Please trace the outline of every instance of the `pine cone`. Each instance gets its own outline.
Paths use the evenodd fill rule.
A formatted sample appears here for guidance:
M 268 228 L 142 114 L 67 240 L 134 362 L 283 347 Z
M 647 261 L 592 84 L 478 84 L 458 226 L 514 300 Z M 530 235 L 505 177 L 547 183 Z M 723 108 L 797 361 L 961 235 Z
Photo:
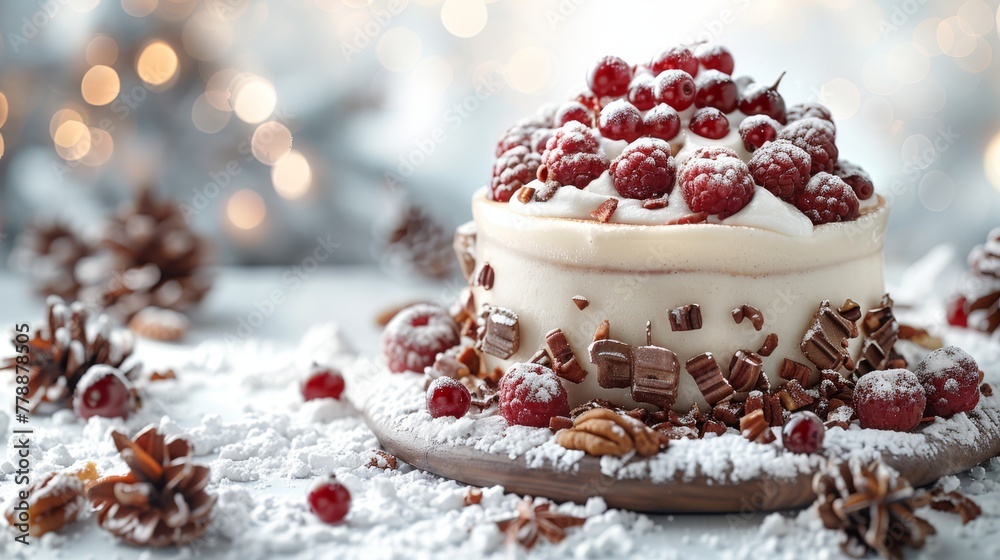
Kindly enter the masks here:
M 131 469 L 128 474 L 107 476 L 96 481 L 88 489 L 88 497 L 97 511 L 99 525 L 116 536 L 131 544 L 143 546 L 160 547 L 190 543 L 202 535 L 208 526 L 215 497 L 205 491 L 210 478 L 209 467 L 192 463 L 192 448 L 188 441 L 178 437 L 166 438 L 150 425 L 142 431 L 132 440 L 117 431 L 111 434 L 123 460 Z
M 453 237 L 432 217 L 418 207 L 410 206 L 404 210 L 390 230 L 381 236 L 382 252 L 382 262 L 389 269 L 405 272 L 413 271 L 425 277 L 437 279 L 449 278 L 454 269 Z
M 47 301 L 47 323 L 35 331 L 27 343 L 31 360 L 28 365 L 28 408 L 33 411 L 43 402 L 64 403 L 72 396 L 80 379 L 94 364 L 106 364 L 117 368 L 132 354 L 133 342 L 132 333 L 124 329 L 112 329 L 108 317 L 100 315 L 91 320 L 83 304 L 78 302 L 68 305 L 57 296 L 50 296 Z M 18 356 L 5 359 L 0 369 L 9 369 L 20 375 L 24 369 L 18 370 Z M 14 332 L 11 339 L 15 347 L 22 345 L 24 334 Z
M 18 237 L 10 257 L 11 266 L 15 269 L 27 274 L 31 277 L 36 292 L 44 296 L 55 295 L 65 299 L 76 300 L 85 281 L 80 275 L 76 265 L 93 254 L 95 247 L 82 238 L 77 232 L 62 222 L 51 220 L 39 220 L 30 226 Z
M 106 227 L 101 245 L 111 252 L 111 277 L 94 293 L 87 294 L 93 298 L 98 298 L 108 312 L 124 320 L 128 320 L 142 309 L 151 306 L 182 311 L 192 307 L 201 301 L 211 287 L 211 280 L 206 271 L 207 243 L 189 228 L 183 215 L 173 203 L 156 199 L 150 188 L 143 188 L 136 199 L 121 206 Z
M 817 473 L 813 481 L 813 488 L 818 497 L 815 505 L 825 528 L 842 530 L 846 537 L 841 547 L 846 554 L 861 558 L 871 550 L 886 558 L 902 560 L 904 545 L 921 549 L 927 536 L 935 534 L 936 530 L 930 523 L 914 514 L 914 510 L 928 503 L 925 495 L 917 496 L 907 480 L 878 460 L 865 464 L 854 460 L 829 465 L 826 469 Z

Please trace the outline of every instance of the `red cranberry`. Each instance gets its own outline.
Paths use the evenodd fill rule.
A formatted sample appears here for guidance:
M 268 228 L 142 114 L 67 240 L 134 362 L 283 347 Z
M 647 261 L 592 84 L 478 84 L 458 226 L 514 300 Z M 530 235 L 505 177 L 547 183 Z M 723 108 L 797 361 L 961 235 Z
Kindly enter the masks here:
M 583 124 L 589 127 L 593 125 L 593 114 L 588 108 L 578 101 L 572 101 L 562 104 L 554 115 L 553 124 L 554 128 L 559 128 L 569 122 L 575 121 Z
M 647 112 L 643 118 L 643 134 L 667 141 L 671 140 L 676 137 L 680 130 L 681 124 L 678 113 L 673 108 L 666 104 L 659 104 Z
M 697 81 L 697 90 L 695 100 L 696 107 L 715 107 L 725 113 L 730 113 L 738 107 L 739 95 L 736 85 L 728 75 L 715 70 L 709 70 L 701 74 Z
M 88 370 L 81 379 L 74 392 L 73 405 L 74 410 L 79 417 L 85 419 L 95 416 L 110 418 L 118 417 L 127 418 L 132 409 L 132 385 L 117 368 L 106 365 L 95 365 Z
M 806 411 L 794 413 L 782 429 L 782 439 L 784 448 L 794 453 L 810 454 L 819 452 L 822 448 L 825 432 L 825 427 L 822 421 L 816 414 Z
M 692 117 L 689 126 L 692 132 L 700 136 L 711 139 L 720 139 L 724 137 L 729 133 L 730 127 L 727 117 L 718 109 L 710 107 L 705 107 L 696 111 Z
M 631 142 L 637 139 L 642 133 L 642 115 L 636 107 L 623 100 L 616 100 L 602 109 L 599 119 L 599 130 L 605 138 L 613 140 L 623 140 Z
M 450 377 L 439 377 L 430 384 L 426 393 L 426 402 L 427 410 L 433 418 L 448 416 L 459 418 L 463 417 L 469 410 L 471 403 L 471 395 L 467 388 L 460 382 Z
M 628 94 L 628 101 L 641 111 L 645 111 L 653 108 L 657 101 L 656 89 L 654 79 L 648 74 L 643 74 L 632 80 Z
M 968 328 L 968 316 L 966 309 L 967 300 L 963 297 L 959 296 L 955 296 L 950 298 L 947 304 L 947 320 L 950 325 L 963 328 Z
M 694 80 L 691 75 L 681 70 L 669 69 L 658 75 L 655 81 L 656 96 L 658 103 L 666 103 L 678 111 L 683 111 L 694 103 L 697 90 Z
M 665 50 L 661 52 L 652 59 L 650 66 L 654 74 L 659 74 L 667 70 L 674 69 L 681 70 L 692 76 L 698 73 L 699 65 L 699 61 L 687 47 L 677 46 Z
M 323 398 L 328 398 L 339 399 L 345 387 L 345 382 L 343 377 L 338 372 L 323 369 L 313 372 L 302 386 L 301 390 L 304 400 L 308 401 Z
M 731 75 L 734 69 L 734 61 L 732 53 L 725 47 L 719 45 L 703 44 L 696 47 L 696 55 L 702 66 L 707 69 L 716 70 Z
M 781 126 L 777 121 L 766 115 L 754 115 L 746 118 L 740 124 L 738 130 L 744 145 L 748 152 L 753 152 L 767 143 L 776 139 Z
M 595 112 L 600 109 L 600 104 L 598 96 L 588 89 L 585 89 L 577 94 L 574 99 L 576 101 Z
M 784 74 L 783 72 L 772 86 L 755 85 L 749 86 L 740 95 L 739 110 L 748 115 L 756 115 L 761 114 L 769 116 L 782 124 L 787 123 L 786 108 L 784 100 L 777 89 Z
M 343 520 L 347 515 L 350 509 L 351 497 L 350 492 L 332 476 L 330 480 L 314 487 L 308 494 L 308 501 L 310 509 L 319 519 L 328 524 L 337 523 Z
M 622 59 L 615 56 L 605 56 L 598 61 L 588 74 L 587 81 L 591 91 L 599 97 L 610 96 L 622 96 L 628 91 L 628 87 L 632 77 L 632 67 Z

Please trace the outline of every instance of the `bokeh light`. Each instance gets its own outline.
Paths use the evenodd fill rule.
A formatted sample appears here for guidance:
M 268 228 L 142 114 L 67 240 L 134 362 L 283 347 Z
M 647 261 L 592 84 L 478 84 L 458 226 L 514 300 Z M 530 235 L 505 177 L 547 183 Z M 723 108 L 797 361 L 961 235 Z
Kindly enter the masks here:
M 988 41 L 982 37 L 976 37 L 976 46 L 973 52 L 968 56 L 957 58 L 955 60 L 956 65 L 968 72 L 973 73 L 978 73 L 986 71 L 990 66 L 992 62 L 992 49 Z
M 441 8 L 441 20 L 447 31 L 458 37 L 469 38 L 478 34 L 486 25 L 488 18 L 488 10 L 483 0 L 445 0 Z
M 84 76 L 81 83 L 81 91 L 83 99 L 92 105 L 101 106 L 111 103 L 119 94 L 121 85 L 117 72 L 109 66 L 98 65 L 89 69 Z
M 856 85 L 848 79 L 842 78 L 836 78 L 825 83 L 821 89 L 823 101 L 833 113 L 833 116 L 837 119 L 847 119 L 855 115 L 860 107 L 861 99 L 860 93 Z
M 541 91 L 554 80 L 555 66 L 554 57 L 548 50 L 538 47 L 526 47 L 517 51 L 509 58 L 505 67 L 505 77 L 509 84 L 516 90 L 523 93 L 535 93 Z
M 0 134 L 0 158 L 2 158 L 5 152 L 5 147 L 4 140 L 2 134 Z
M 144 17 L 149 15 L 157 8 L 158 0 L 121 0 L 123 10 L 128 14 L 134 17 Z
M 312 181 L 312 173 L 310 165 L 303 154 L 295 150 L 291 150 L 288 154 L 279 161 L 271 170 L 272 182 L 276 192 L 285 199 L 293 200 L 299 198 L 308 192 Z
M 877 54 L 869 58 L 864 64 L 862 68 L 862 80 L 866 88 L 873 93 L 881 95 L 889 95 L 897 91 L 902 85 L 894 79 L 889 67 L 888 56 Z
M 197 129 L 205 133 L 212 134 L 216 133 L 222 130 L 228 123 L 231 117 L 231 113 L 228 109 L 228 104 L 226 110 L 221 110 L 210 102 L 209 92 L 200 95 L 195 101 L 192 108 L 192 122 Z
M 953 57 L 962 57 L 967 56 L 973 52 L 977 43 L 975 35 L 969 23 L 957 16 L 953 16 L 942 21 L 938 26 L 936 35 L 939 46 L 942 52 Z
M 107 35 L 97 35 L 88 42 L 85 52 L 86 61 L 92 66 L 101 65 L 112 66 L 117 60 L 119 52 L 117 44 L 113 38 Z
M 454 72 L 450 63 L 441 56 L 430 56 L 421 61 L 413 68 L 411 75 L 417 86 L 430 97 L 437 97 L 443 95 L 454 81 Z
M 233 86 L 240 77 L 240 73 L 233 69 L 227 68 L 214 73 L 208 80 L 206 84 L 206 99 L 213 107 L 219 110 L 228 112 L 232 110 L 232 103 L 231 98 Z
M 997 133 L 987 146 L 984 155 L 984 166 L 987 178 L 995 189 L 1000 190 L 1000 133 Z
M 405 72 L 414 66 L 420 59 L 422 51 L 422 41 L 416 33 L 406 27 L 397 27 L 385 31 L 376 46 L 376 54 L 381 64 L 387 69 L 394 72 Z
M 219 9 L 214 10 L 206 9 L 196 13 L 185 23 L 182 33 L 182 42 L 187 53 L 198 60 L 216 60 L 225 54 L 233 44 L 233 30 L 231 24 L 219 14 L 223 10 Z
M 894 110 L 892 105 L 885 97 L 871 97 L 864 102 L 861 110 L 863 119 L 871 126 L 877 129 L 886 129 L 891 125 L 894 119 Z
M 6 123 L 9 111 L 8 101 L 4 93 L 0 91 L 0 128 Z
M 939 170 L 930 170 L 920 181 L 918 188 L 918 197 L 922 205 L 927 209 L 933 212 L 941 212 L 948 208 L 951 204 L 954 198 L 954 183 L 950 177 L 945 173 Z
M 912 36 L 914 43 L 920 47 L 928 56 L 937 56 L 943 54 L 937 38 L 937 30 L 942 21 L 939 17 L 930 17 L 919 22 L 914 28 Z
M 259 123 L 271 116 L 275 109 L 277 101 L 277 95 L 273 85 L 268 81 L 258 76 L 247 75 L 241 79 L 233 86 L 232 101 L 232 108 L 238 118 L 248 123 L 253 124 Z
M 288 155 L 292 146 L 292 134 L 286 126 L 276 121 L 267 121 L 256 128 L 251 139 L 251 152 L 257 160 L 267 165 L 275 165 Z
M 56 111 L 50 121 L 49 129 L 50 135 L 54 140 L 55 138 L 57 130 L 65 123 L 71 121 L 76 121 L 81 123 L 85 122 L 83 117 L 77 110 L 67 108 Z
M 240 229 L 249 230 L 258 227 L 265 219 L 267 212 L 266 205 L 262 197 L 255 191 L 248 189 L 241 189 L 234 193 L 229 199 L 226 206 L 226 214 L 231 224 Z
M 75 120 L 67 120 L 58 127 L 53 138 L 57 153 L 64 159 L 68 161 L 77 161 L 81 159 L 90 151 L 91 145 L 91 135 L 90 130 L 86 125 L 79 121 Z
M 994 9 L 988 4 L 982 0 L 967 0 L 959 9 L 957 13 L 957 17 L 964 21 L 973 34 L 980 36 L 988 34 L 994 27 Z
M 163 85 L 173 78 L 177 74 L 179 62 L 177 55 L 173 48 L 162 41 L 155 41 L 144 47 L 137 60 L 136 67 L 138 75 L 145 83 L 155 86 Z
M 917 83 L 927 76 L 930 69 L 930 62 L 926 53 L 917 45 L 913 43 L 900 43 L 891 49 L 888 56 L 888 65 L 893 78 L 897 81 L 906 84 Z
M 932 142 L 928 137 L 922 134 L 913 134 L 906 138 L 902 145 L 902 158 L 907 167 L 914 169 L 926 169 L 935 161 L 937 154 Z
M 90 127 L 90 147 L 88 151 L 80 160 L 84 165 L 92 167 L 98 167 L 107 163 L 110 159 L 114 150 L 114 144 L 112 136 L 106 131 L 102 129 Z

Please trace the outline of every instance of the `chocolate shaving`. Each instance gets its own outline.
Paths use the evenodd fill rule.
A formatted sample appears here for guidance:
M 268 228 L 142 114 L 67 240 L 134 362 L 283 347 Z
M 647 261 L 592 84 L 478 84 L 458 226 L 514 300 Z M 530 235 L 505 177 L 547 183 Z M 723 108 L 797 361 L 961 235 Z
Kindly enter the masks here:
M 559 329 L 554 329 L 545 335 L 545 342 L 551 362 L 551 366 L 558 376 L 577 385 L 586 378 L 587 372 L 579 363 L 564 333 Z
M 899 337 L 899 325 L 890 306 L 885 306 L 868 311 L 862 322 L 862 327 L 865 337 L 861 350 L 861 358 L 858 363 L 857 372 L 859 376 L 878 370 L 886 369 L 892 357 L 892 350 Z
M 590 361 L 597 366 L 597 375 L 598 385 L 603 388 L 626 388 L 631 386 L 632 378 L 632 346 L 623 342 L 609 339 L 602 339 L 593 341 L 589 348 Z
M 732 310 L 732 316 L 737 324 L 741 324 L 745 318 L 750 320 L 751 323 L 756 331 L 761 331 L 765 321 L 764 317 L 761 311 L 755 307 L 750 305 L 743 305 L 740 307 Z
M 610 338 L 610 324 L 609 320 L 605 319 L 598 326 L 593 337 L 593 341 L 605 340 Z
M 926 329 L 903 324 L 900 323 L 898 333 L 899 339 L 908 340 L 928 350 L 936 350 L 944 347 L 944 341 L 939 337 L 933 335 Z
M 548 348 L 543 347 L 538 350 L 529 358 L 528 362 L 530 363 L 548 366 L 552 363 L 549 354 Z
M 615 198 L 609 198 L 603 202 L 594 210 L 590 212 L 590 216 L 601 223 L 607 223 L 616 211 L 618 204 L 618 200 Z
M 756 410 L 745 415 L 740 421 L 739 428 L 742 436 L 751 441 L 758 443 L 769 443 L 775 440 L 775 435 L 771 432 L 770 427 L 761 410 Z
M 984 396 L 989 397 L 993 396 L 993 390 L 991 385 L 987 383 L 983 383 L 980 388 L 981 394 Z
M 670 408 L 676 402 L 680 370 L 680 366 L 676 354 L 667 349 L 655 346 L 649 345 L 634 348 L 632 358 L 632 374 L 631 395 L 632 399 L 638 402 L 653 404 L 664 409 Z
M 548 169 L 543 165 L 539 167 L 539 178 L 544 184 L 542 188 L 536 190 L 532 200 L 539 202 L 545 202 L 551 199 L 561 186 L 558 182 L 541 179 L 543 169 Z
M 453 248 L 457 257 L 463 277 L 468 281 L 476 267 L 475 250 L 477 238 L 477 231 L 475 223 L 470 221 L 456 228 L 453 240 Z
M 843 305 L 839 308 L 838 313 L 847 320 L 853 323 L 857 323 L 861 319 L 862 315 L 860 304 L 851 299 L 847 299 Z
M 664 196 L 665 197 L 644 199 L 642 202 L 642 208 L 650 210 L 661 209 L 667 207 L 669 203 L 668 197 Z
M 485 332 L 481 342 L 481 350 L 485 353 L 504 359 L 508 358 L 518 351 L 519 345 L 519 326 L 518 315 L 509 309 L 502 307 L 493 307 L 486 318 L 485 323 Z
M 757 382 L 754 387 L 753 390 L 761 391 L 763 393 L 771 393 L 771 385 L 769 377 L 766 373 L 762 373 L 762 374 L 758 376 Z
M 854 364 L 848 349 L 848 340 L 858 336 L 858 330 L 856 324 L 847 320 L 830 307 L 830 303 L 827 299 L 820 306 L 815 315 L 811 326 L 805 335 L 800 346 L 802 353 L 814 364 L 821 369 L 837 370 L 843 367 L 849 370 L 854 370 Z
M 779 369 L 779 377 L 786 380 L 796 380 L 804 387 L 808 386 L 812 371 L 809 367 L 794 360 L 785 358 L 782 363 Z
M 701 436 L 703 439 L 707 433 L 712 433 L 718 436 L 724 435 L 727 430 L 726 425 L 718 421 L 709 419 L 703 424 L 701 430 Z
M 396 470 L 398 467 L 398 460 L 394 455 L 382 450 L 372 450 L 373 455 L 370 459 L 366 466 L 371 468 L 375 468 L 385 470 Z
M 590 302 L 585 296 L 578 295 L 571 298 L 573 302 L 577 307 L 581 311 L 585 309 L 589 306 Z
M 728 426 L 733 427 L 738 426 L 740 418 L 744 415 L 744 403 L 731 400 L 716 404 L 712 410 L 712 417 Z
M 730 372 L 729 383 L 736 392 L 746 392 L 751 390 L 756 387 L 758 380 L 763 368 L 761 359 L 755 353 L 743 350 L 737 350 L 731 360 L 730 365 Z
M 669 312 L 669 321 L 673 332 L 697 330 L 702 329 L 702 316 L 699 304 L 688 304 L 674 309 Z
M 787 410 L 793 412 L 803 408 L 813 403 L 815 399 L 809 395 L 800 383 L 796 380 L 789 380 L 777 394 L 783 407 Z
M 682 225 L 702 223 L 707 221 L 709 214 L 704 212 L 692 214 L 675 219 L 668 222 L 664 225 Z
M 967 497 L 955 491 L 949 492 L 945 492 L 939 488 L 929 492 L 930 507 L 935 510 L 960 515 L 963 525 L 967 524 L 971 521 L 979 517 L 982 513 L 981 508 L 973 501 Z
M 488 263 L 485 262 L 477 278 L 476 286 L 482 286 L 484 290 L 491 290 L 495 281 L 495 274 L 492 266 Z
M 150 382 L 162 381 L 164 380 L 175 379 L 177 378 L 176 374 L 173 369 L 169 368 L 163 371 L 157 370 L 152 372 L 149 378 Z
M 572 428 L 574 424 L 573 419 L 568 417 L 560 416 L 555 416 L 550 419 L 549 425 L 549 429 L 554 432 L 558 432 L 559 430 L 568 429 Z
M 532 201 L 536 191 L 534 188 L 525 186 L 520 189 L 517 193 L 517 197 L 519 201 L 523 204 L 527 204 Z
M 778 335 L 772 332 L 768 334 L 760 348 L 758 349 L 757 354 L 764 357 L 769 357 L 777 347 L 779 342 Z
M 709 351 L 691 358 L 685 364 L 687 372 L 693 377 L 706 401 L 713 406 L 732 397 L 734 392 L 733 388 L 725 379 L 714 357 Z

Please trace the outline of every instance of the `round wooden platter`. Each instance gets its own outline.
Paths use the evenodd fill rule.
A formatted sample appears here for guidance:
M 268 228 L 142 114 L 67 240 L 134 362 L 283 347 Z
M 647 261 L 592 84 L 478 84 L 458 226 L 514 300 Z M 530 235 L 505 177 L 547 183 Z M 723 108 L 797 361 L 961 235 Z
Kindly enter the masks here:
M 427 436 L 375 421 L 381 414 L 373 414 L 370 408 L 363 406 L 366 420 L 385 450 L 418 469 L 474 486 L 502 485 L 508 492 L 548 498 L 560 502 L 568 501 L 583 503 L 590 497 L 601 496 L 610 507 L 650 513 L 752 513 L 806 507 L 816 499 L 812 489 L 812 472 L 780 477 L 764 476 L 738 482 L 727 482 L 701 476 L 687 477 L 680 468 L 674 477 L 659 481 L 643 478 L 619 478 L 602 472 L 600 458 L 586 456 L 569 468 L 551 465 L 529 466 L 525 458 L 485 452 L 472 447 L 439 443 Z M 900 472 L 915 486 L 927 485 L 943 476 L 962 472 L 1000 454 L 1000 397 L 982 398 L 979 408 L 969 413 L 962 444 L 946 430 L 922 429 L 927 451 L 919 455 L 898 455 L 882 452 L 882 460 Z M 396 427 L 406 423 L 392 422 Z

